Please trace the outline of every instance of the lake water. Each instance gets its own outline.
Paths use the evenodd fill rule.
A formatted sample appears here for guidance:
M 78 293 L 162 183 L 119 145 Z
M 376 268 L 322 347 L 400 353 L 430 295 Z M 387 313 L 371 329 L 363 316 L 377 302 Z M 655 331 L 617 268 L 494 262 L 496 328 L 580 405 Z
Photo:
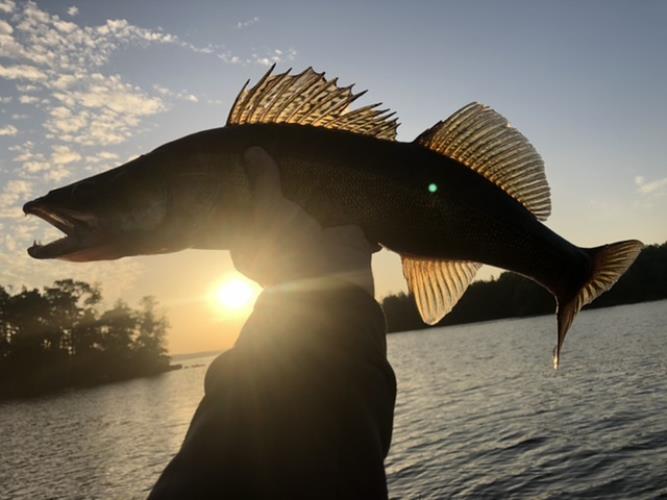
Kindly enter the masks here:
M 582 312 L 568 337 L 560 372 L 551 369 L 551 352 L 555 339 L 555 317 L 499 321 L 390 335 L 389 355 L 399 380 L 393 445 L 386 463 L 391 498 L 501 497 L 506 498 L 667 498 L 667 301 Z M 185 360 L 185 369 L 153 377 L 25 401 L 0 403 L 0 498 L 143 498 L 178 447 L 202 393 L 203 375 L 212 357 Z

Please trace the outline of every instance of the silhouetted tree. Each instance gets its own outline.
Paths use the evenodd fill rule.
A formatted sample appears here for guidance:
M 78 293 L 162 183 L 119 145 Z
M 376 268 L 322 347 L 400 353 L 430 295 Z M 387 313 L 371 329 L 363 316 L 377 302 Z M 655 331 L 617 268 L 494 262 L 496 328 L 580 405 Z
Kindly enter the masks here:
M 45 287 L 43 296 L 49 305 L 49 332 L 46 339 L 46 347 L 54 352 L 63 349 L 69 354 L 76 354 L 75 345 L 85 349 L 81 339 L 76 338 L 85 317 L 88 322 L 91 318 L 91 308 L 101 300 L 101 294 L 98 288 L 84 282 L 68 279 L 56 281 L 52 287 Z
M 157 313 L 157 301 L 150 297 L 142 299 L 140 311 L 134 310 L 121 300 L 117 301 L 114 307 L 100 314 L 96 307 L 101 301 L 101 293 L 98 287 L 84 282 L 68 279 L 55 282 L 42 290 L 24 288 L 14 295 L 0 286 L 0 397 L 15 396 L 37 393 L 74 385 L 91 385 L 136 376 L 153 374 L 170 368 L 164 343 L 168 325 L 164 316 Z
M 138 321 L 135 313 L 127 304 L 120 300 L 118 300 L 112 309 L 105 311 L 100 318 L 99 323 L 101 333 L 100 340 L 100 345 L 111 357 L 116 358 L 120 361 L 127 361 L 131 352 L 136 329 Z
M 168 323 L 165 317 L 156 313 L 157 303 L 155 298 L 151 296 L 147 296 L 142 298 L 141 302 L 142 308 L 138 318 L 139 332 L 135 342 L 136 355 L 145 362 L 152 361 L 159 364 L 166 362 L 165 353 L 166 355 L 165 339 L 168 328 Z
M 0 364 L 11 352 L 11 331 L 7 316 L 8 310 L 8 304 L 11 297 L 4 287 L 0 286 Z

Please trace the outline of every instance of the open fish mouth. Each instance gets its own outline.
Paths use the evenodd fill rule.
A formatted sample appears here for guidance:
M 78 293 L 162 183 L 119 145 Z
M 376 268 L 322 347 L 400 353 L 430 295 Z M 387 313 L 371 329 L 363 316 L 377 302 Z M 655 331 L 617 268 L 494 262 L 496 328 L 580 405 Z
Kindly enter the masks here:
M 63 232 L 65 236 L 46 244 L 35 242 L 27 251 L 30 256 L 37 259 L 53 259 L 57 258 L 69 260 L 87 260 L 94 254 L 98 253 L 110 242 L 110 238 L 101 230 L 98 217 L 94 215 L 46 205 L 45 203 L 35 200 L 25 204 L 23 208 L 24 213 L 37 216 Z

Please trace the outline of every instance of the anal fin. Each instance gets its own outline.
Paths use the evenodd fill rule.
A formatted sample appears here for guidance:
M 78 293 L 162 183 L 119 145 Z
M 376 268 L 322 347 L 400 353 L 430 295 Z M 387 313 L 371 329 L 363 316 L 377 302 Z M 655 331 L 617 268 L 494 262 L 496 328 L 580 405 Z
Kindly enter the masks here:
M 402 256 L 403 272 L 408 284 L 410 291 L 414 296 L 420 314 L 425 323 L 433 325 L 440 321 L 444 316 L 450 312 L 470 284 L 481 264 L 475 262 L 455 260 L 436 260 L 419 258 L 408 256 Z

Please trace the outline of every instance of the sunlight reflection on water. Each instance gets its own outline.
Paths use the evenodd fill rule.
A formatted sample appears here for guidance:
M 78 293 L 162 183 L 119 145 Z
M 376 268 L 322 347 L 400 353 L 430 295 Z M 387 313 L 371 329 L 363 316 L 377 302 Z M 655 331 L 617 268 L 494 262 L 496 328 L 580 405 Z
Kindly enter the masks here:
M 392 450 L 386 462 L 391 498 L 498 497 L 565 498 L 580 496 L 651 498 L 667 493 L 667 342 L 667 301 L 582 312 L 568 338 L 559 373 L 551 368 L 550 357 L 555 337 L 555 318 L 549 317 L 509 320 L 389 336 L 389 356 L 397 375 L 399 388 Z M 154 377 L 24 401 L 0 403 L 1 460 L 0 465 L 0 498 L 143 498 L 181 442 L 195 408 L 202 395 L 204 370 L 213 357 L 184 360 L 185 369 Z

